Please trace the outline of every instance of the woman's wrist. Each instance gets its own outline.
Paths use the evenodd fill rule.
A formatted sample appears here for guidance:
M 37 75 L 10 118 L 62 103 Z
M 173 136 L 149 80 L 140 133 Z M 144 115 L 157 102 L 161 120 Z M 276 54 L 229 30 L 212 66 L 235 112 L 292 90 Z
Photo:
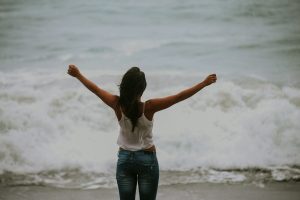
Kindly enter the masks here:
M 77 79 L 81 79 L 83 77 L 81 73 L 79 71 L 78 74 L 76 76 Z
M 208 80 L 205 80 L 200 83 L 204 86 L 202 87 L 205 87 L 209 85 L 207 81 Z

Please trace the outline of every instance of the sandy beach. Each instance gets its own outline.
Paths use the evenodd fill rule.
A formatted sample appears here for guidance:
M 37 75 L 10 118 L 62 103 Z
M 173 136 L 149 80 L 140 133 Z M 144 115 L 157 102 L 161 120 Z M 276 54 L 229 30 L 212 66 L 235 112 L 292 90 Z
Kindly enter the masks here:
M 159 187 L 158 195 L 157 199 L 162 200 L 216 200 L 220 199 L 225 200 L 272 200 L 300 200 L 300 182 L 295 183 L 269 183 L 259 187 L 253 184 L 211 184 L 207 183 L 191 184 L 182 184 L 167 186 L 163 186 Z M 118 199 L 118 193 L 117 189 L 95 189 L 91 190 L 69 189 L 62 189 L 38 186 L 19 186 L 15 187 L 0 187 L 0 199 L 3 200 L 57 200 L 61 199 L 66 200 L 94 200 L 99 199 L 103 200 Z M 139 199 L 137 195 L 137 199 Z

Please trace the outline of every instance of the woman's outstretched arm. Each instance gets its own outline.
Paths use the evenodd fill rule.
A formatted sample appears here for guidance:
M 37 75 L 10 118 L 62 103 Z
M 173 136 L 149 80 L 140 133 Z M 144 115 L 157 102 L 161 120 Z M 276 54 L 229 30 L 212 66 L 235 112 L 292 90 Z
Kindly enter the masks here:
M 162 98 L 157 98 L 148 100 L 146 104 L 147 110 L 149 110 L 150 115 L 150 119 L 152 117 L 154 113 L 167 108 L 175 104 L 188 98 L 192 96 L 199 91 L 205 87 L 211 84 L 216 82 L 217 78 L 216 74 L 212 74 L 208 76 L 207 77 L 204 81 L 203 81 L 193 86 L 178 93 L 174 95 L 169 96 Z
M 113 95 L 105 90 L 104 90 L 99 87 L 94 83 L 81 74 L 78 68 L 74 65 L 69 65 L 68 74 L 76 78 L 92 92 L 98 96 L 103 102 L 112 108 L 115 109 L 117 105 L 118 100 L 118 96 L 114 95 Z

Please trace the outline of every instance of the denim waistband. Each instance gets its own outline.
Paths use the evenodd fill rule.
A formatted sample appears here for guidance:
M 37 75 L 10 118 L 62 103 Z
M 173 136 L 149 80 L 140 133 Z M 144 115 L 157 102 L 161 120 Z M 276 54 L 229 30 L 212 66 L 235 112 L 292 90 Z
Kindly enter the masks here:
M 122 152 L 122 153 L 135 154 L 156 154 L 156 152 L 154 151 L 141 150 L 133 151 L 127 150 L 120 148 L 119 149 L 119 153 Z

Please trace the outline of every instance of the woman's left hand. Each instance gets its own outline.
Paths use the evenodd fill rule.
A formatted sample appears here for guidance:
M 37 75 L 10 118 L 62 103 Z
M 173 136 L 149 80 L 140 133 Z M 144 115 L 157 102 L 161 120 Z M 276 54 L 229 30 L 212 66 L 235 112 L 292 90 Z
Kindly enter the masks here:
M 78 68 L 74 65 L 71 64 L 69 65 L 68 74 L 74 77 L 78 77 L 80 74 L 80 72 Z

